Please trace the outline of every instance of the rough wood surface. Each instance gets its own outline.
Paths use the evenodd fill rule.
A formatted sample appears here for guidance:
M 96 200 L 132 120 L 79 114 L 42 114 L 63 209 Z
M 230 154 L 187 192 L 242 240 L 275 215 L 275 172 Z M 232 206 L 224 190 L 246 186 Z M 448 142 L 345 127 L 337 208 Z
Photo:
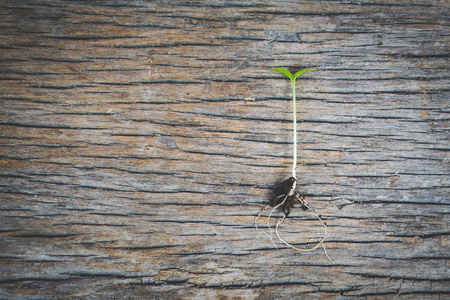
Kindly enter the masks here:
M 0 1 L 0 299 L 102 298 L 199 299 L 302 299 L 331 298 L 404 299 L 443 299 L 449 297 L 449 130 L 449 1 L 402 0 L 232 1 Z M 322 250 L 301 254 L 278 243 L 278 250 L 269 241 L 264 217 L 258 234 L 253 226 L 254 218 L 267 203 L 273 186 L 291 175 L 291 92 L 288 80 L 269 71 L 273 67 L 314 68 L 318 72 L 305 74 L 298 82 L 299 152 L 298 170 L 299 186 L 309 202 L 329 225 L 329 235 L 325 244 L 336 265 L 328 261 Z M 282 226 L 283 235 L 298 246 L 309 247 L 322 236 L 322 226 L 311 214 L 296 208 Z

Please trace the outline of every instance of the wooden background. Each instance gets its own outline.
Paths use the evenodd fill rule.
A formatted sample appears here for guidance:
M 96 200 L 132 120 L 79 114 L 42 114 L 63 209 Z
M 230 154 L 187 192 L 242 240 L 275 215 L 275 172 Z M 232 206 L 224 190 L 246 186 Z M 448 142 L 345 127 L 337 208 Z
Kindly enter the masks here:
M 104 298 L 135 299 L 317 299 L 325 298 L 410 299 L 443 299 L 449 297 L 449 171 L 449 3 L 445 0 L 427 0 L 177 1 L 15 1 L 0 1 L 0 171 L 0 299 Z M 273 186 L 290 176 L 292 159 L 291 89 L 288 79 L 268 71 L 276 66 L 296 70 L 313 67 L 317 73 L 305 73 L 298 82 L 299 151 L 298 170 L 299 188 L 328 225 L 327 251 L 336 263 L 332 265 L 322 250 L 301 254 L 278 243 L 278 251 L 269 241 L 264 217 L 257 233 L 253 224 L 255 216 L 267 205 Z M 312 214 L 297 207 L 283 225 L 282 235 L 299 247 L 312 247 L 322 234 L 322 227 Z

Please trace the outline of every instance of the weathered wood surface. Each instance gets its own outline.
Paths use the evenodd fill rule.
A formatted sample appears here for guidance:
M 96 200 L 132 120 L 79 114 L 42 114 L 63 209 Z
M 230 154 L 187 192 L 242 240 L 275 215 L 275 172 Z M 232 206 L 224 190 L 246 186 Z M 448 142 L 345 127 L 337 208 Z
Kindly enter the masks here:
M 0 299 L 99 298 L 204 299 L 300 299 L 363 297 L 370 299 L 441 299 L 449 297 L 449 122 L 449 1 L 390 0 L 382 1 L 120 1 L 35 1 L 0 1 L 0 137 Z M 336 265 L 327 260 L 322 249 L 302 255 L 278 243 L 278 251 L 253 224 L 254 218 L 267 203 L 271 187 L 291 175 L 291 92 L 288 80 L 269 71 L 273 67 L 314 68 L 318 72 L 305 74 L 299 82 L 299 187 L 330 227 L 326 246 Z M 296 208 L 282 226 L 285 237 L 299 246 L 310 246 L 322 236 L 322 226 L 311 214 Z M 260 226 L 267 231 L 263 217 Z

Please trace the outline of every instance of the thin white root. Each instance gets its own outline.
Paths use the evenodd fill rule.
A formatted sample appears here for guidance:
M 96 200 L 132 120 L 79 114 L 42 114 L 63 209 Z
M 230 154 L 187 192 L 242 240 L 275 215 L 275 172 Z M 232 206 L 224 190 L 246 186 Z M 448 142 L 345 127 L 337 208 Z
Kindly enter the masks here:
M 270 235 L 265 232 L 263 233 L 266 234 L 269 238 L 271 242 L 278 251 L 278 247 L 273 240 L 271 235 Z
M 255 222 L 255 227 L 257 231 L 258 233 L 259 231 L 258 227 L 257 222 L 260 216 L 269 208 L 270 208 L 270 205 L 267 205 L 258 215 L 255 219 L 254 224 Z M 274 245 L 276 249 L 278 249 L 277 245 L 274 242 L 271 236 L 272 235 L 270 235 L 265 232 L 263 232 L 264 234 L 268 236 L 272 244 Z M 269 227 L 270 229 L 270 226 Z
M 256 230 L 259 231 L 258 229 L 257 222 L 262 213 L 264 213 L 270 206 L 271 205 L 267 205 L 258 215 L 255 219 L 254 221 Z
M 270 231 L 270 235 L 268 235 L 271 241 L 275 246 L 278 250 L 278 248 L 275 243 L 274 243 L 272 238 L 273 234 L 273 230 L 271 226 L 270 225 L 270 220 L 271 216 L 275 210 L 279 207 L 283 205 L 289 196 L 290 195 L 286 195 L 282 202 L 274 207 L 271 211 L 268 216 L 267 223 L 268 227 Z
M 319 247 L 322 246 L 322 247 L 327 258 L 334 264 L 335 263 L 329 256 L 325 247 L 324 242 L 327 236 L 327 227 L 325 223 L 320 216 L 316 213 L 314 209 L 309 206 L 306 201 L 303 200 L 296 194 L 297 199 L 312 212 L 315 216 L 322 224 L 324 228 L 324 234 L 322 239 L 312 248 L 308 249 L 304 249 L 296 247 L 282 239 L 279 233 L 279 227 L 284 221 L 286 217 L 286 214 L 284 214 L 283 218 L 277 222 L 275 228 L 275 232 L 280 241 L 289 247 L 300 252 L 309 252 L 313 251 Z M 275 243 L 272 238 L 273 234 L 273 230 L 270 224 L 270 219 L 275 210 L 279 207 L 283 205 L 286 201 L 292 194 L 292 190 L 288 195 L 281 195 L 277 197 L 279 198 L 284 197 L 283 201 L 279 204 L 272 208 L 267 218 L 267 223 L 270 233 L 262 232 L 268 236 L 272 244 L 278 249 L 277 245 Z M 255 227 L 257 231 L 259 231 L 258 227 L 257 222 L 259 218 L 266 210 L 270 208 L 270 205 L 267 205 L 258 215 L 255 219 Z
M 305 201 L 301 201 L 317 218 L 322 224 L 324 227 L 324 235 L 323 237 L 317 245 L 312 248 L 308 249 L 303 249 L 296 247 L 282 239 L 279 234 L 278 229 L 280 224 L 285 220 L 285 216 L 279 221 L 277 222 L 275 230 L 276 234 L 280 241 L 281 241 L 286 245 L 300 252 L 309 252 L 314 250 L 321 246 L 323 247 L 326 256 L 334 265 L 335 263 L 329 256 L 324 245 L 324 242 L 326 238 L 327 234 L 327 227 L 323 220 L 317 214 Z

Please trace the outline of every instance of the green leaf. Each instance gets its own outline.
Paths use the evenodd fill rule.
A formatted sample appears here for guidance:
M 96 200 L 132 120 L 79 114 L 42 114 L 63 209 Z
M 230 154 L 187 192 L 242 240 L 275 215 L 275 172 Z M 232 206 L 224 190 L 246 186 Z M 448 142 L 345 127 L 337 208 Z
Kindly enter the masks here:
M 295 79 L 299 76 L 308 71 L 312 71 L 315 72 L 315 70 L 311 69 L 303 69 L 303 70 L 296 72 L 294 76 L 293 75 L 293 79 Z
M 281 73 L 283 74 L 292 80 L 293 80 L 294 77 L 293 77 L 292 73 L 291 73 L 287 70 L 283 68 L 276 68 L 269 71 L 271 72 L 276 71 Z

